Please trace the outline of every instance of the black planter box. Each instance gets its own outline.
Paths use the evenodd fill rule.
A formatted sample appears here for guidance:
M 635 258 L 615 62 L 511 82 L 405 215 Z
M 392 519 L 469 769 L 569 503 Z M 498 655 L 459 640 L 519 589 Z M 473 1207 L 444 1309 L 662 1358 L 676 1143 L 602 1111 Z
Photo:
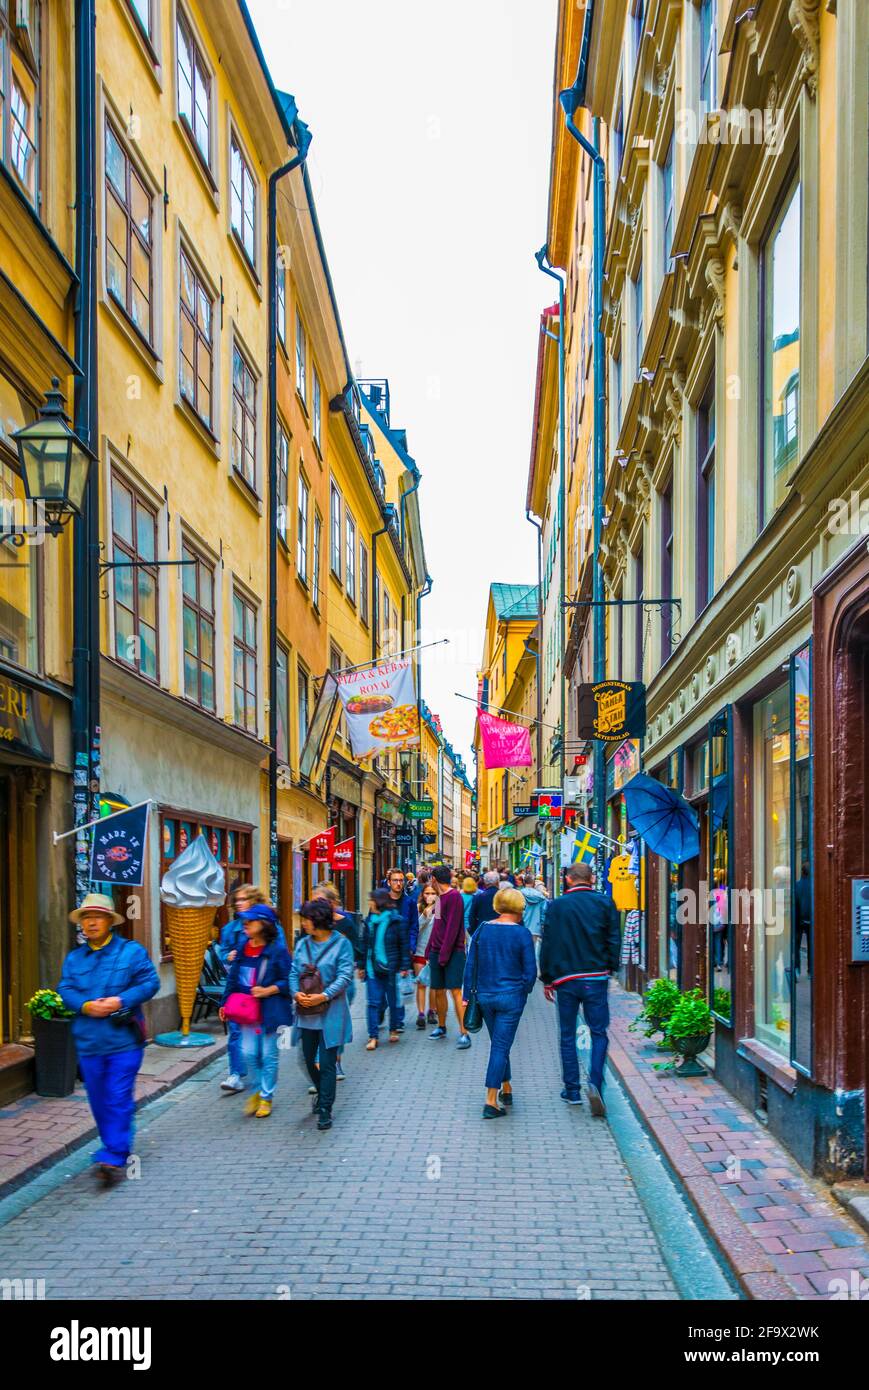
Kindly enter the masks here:
M 45 1019 L 35 1016 L 32 1021 L 35 1041 L 35 1059 L 36 1093 L 42 1096 L 57 1098 L 68 1096 L 74 1091 L 77 1071 L 77 1056 L 72 1034 L 71 1019 Z

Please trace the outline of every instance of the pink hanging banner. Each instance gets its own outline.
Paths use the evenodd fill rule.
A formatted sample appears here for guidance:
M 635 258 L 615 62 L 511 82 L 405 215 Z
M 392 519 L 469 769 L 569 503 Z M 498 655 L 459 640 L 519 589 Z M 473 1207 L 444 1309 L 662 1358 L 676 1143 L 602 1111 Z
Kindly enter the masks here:
M 529 729 L 525 726 L 498 718 L 478 709 L 484 766 L 488 769 L 508 768 L 533 765 Z

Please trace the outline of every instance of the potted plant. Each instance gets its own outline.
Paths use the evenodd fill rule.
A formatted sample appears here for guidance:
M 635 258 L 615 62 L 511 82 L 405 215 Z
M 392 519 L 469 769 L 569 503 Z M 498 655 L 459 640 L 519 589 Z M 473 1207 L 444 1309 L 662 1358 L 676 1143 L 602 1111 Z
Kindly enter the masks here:
M 39 989 L 26 1005 L 31 1014 L 35 1043 L 36 1090 L 38 1095 L 57 1098 L 69 1095 L 74 1091 L 77 1071 L 77 1057 L 71 1027 L 72 1012 L 66 1008 L 56 991 L 49 989 Z
M 697 1056 L 708 1045 L 713 1025 L 712 1015 L 707 1002 L 700 990 L 695 988 L 682 994 L 675 1005 L 665 1029 L 665 1035 L 673 1050 L 685 1059 L 676 1069 L 679 1076 L 704 1076 L 709 1073 L 697 1060 Z
M 679 987 L 668 978 L 659 978 L 650 985 L 643 998 L 643 1007 L 641 1012 L 630 1026 L 633 1030 L 642 1023 L 646 1024 L 644 1035 L 650 1038 L 656 1032 L 665 1030 L 667 1023 L 680 996 Z

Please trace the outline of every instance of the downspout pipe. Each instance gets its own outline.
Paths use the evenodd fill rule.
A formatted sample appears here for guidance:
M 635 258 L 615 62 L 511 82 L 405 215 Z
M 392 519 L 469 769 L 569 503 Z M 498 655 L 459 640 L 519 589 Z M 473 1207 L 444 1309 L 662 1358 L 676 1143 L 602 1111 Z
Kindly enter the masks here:
M 295 127 L 297 138 L 297 154 L 270 174 L 268 184 L 268 342 L 268 368 L 269 524 L 268 565 L 269 595 L 269 724 L 268 728 L 269 754 L 269 876 L 271 901 L 276 904 L 278 900 L 277 736 L 278 732 L 277 669 L 278 644 L 278 435 L 277 370 L 277 189 L 279 182 L 306 161 L 311 138 L 310 131 L 301 121 Z
M 531 511 L 526 509 L 526 518 L 537 530 L 537 617 L 538 631 L 537 650 L 535 658 L 536 672 L 536 698 L 537 730 L 536 735 L 537 773 L 538 779 L 541 773 L 543 756 L 542 693 L 540 673 L 540 658 L 542 643 L 543 612 L 542 607 L 542 522 L 536 520 Z
M 535 255 L 539 270 L 555 280 L 558 286 L 559 322 L 558 347 L 559 478 L 559 496 L 557 512 L 559 535 L 559 576 L 558 623 L 561 749 L 559 756 L 559 786 L 563 794 L 565 776 L 566 712 L 564 671 L 563 667 L 565 648 L 564 634 L 566 586 L 565 507 L 566 467 L 565 396 L 565 278 L 548 263 L 548 246 L 544 245 Z M 553 854 L 556 870 L 554 877 L 554 889 L 556 897 L 561 892 L 561 877 L 557 870 L 557 855 Z
M 421 654 L 418 650 L 416 654 L 416 681 L 418 725 L 420 732 L 420 750 L 417 756 L 417 784 L 422 786 L 423 759 L 422 750 L 422 737 Z M 433 584 L 432 577 L 426 572 L 424 586 L 417 592 L 416 605 L 416 632 L 413 644 L 419 645 L 421 637 L 421 600 L 430 594 Z M 418 868 L 422 860 L 422 823 L 417 819 L 416 826 L 416 863 Z
M 74 352 L 81 374 L 75 377 L 73 404 L 74 431 L 96 455 L 98 431 L 98 375 L 96 297 L 97 234 L 95 201 L 96 179 L 96 0 L 75 0 L 75 266 L 78 282 L 74 308 Z M 99 815 L 100 755 L 97 732 L 100 723 L 99 464 L 93 460 L 89 469 L 81 515 L 73 522 L 73 676 L 72 735 L 74 766 L 87 768 L 87 786 L 73 789 L 74 824 L 80 825 Z M 90 888 L 87 866 L 80 867 L 76 854 L 75 895 L 78 905 Z
M 379 586 L 377 580 L 377 554 L 379 537 L 387 533 L 389 529 L 388 522 L 372 534 L 372 564 L 371 581 L 373 585 L 373 616 L 371 640 L 371 658 L 373 662 L 377 662 L 378 652 L 378 637 L 380 625 L 380 615 Z
M 595 324 L 593 344 L 594 414 L 593 491 L 593 535 L 594 563 L 592 572 L 593 586 L 593 669 L 595 682 L 606 679 L 606 610 L 604 604 L 604 578 L 600 558 L 604 511 L 606 402 L 605 347 L 602 327 L 606 200 L 606 166 L 600 151 L 600 125 L 598 117 L 593 117 L 593 143 L 586 138 L 575 123 L 575 112 L 583 104 L 593 8 L 590 2 L 586 15 L 579 69 L 574 86 L 560 93 L 560 102 L 565 113 L 567 129 L 593 163 L 593 284 Z M 606 773 L 603 742 L 594 740 L 594 821 L 598 828 L 604 829 L 606 810 Z

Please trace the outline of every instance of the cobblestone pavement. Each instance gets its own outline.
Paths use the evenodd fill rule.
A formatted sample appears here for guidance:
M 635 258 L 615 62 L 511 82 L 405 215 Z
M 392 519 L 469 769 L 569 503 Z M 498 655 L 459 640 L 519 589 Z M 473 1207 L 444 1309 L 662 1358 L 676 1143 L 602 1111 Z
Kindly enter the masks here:
M 160 1114 L 142 1113 L 137 1145 L 142 1176 L 106 1193 L 95 1191 L 90 1172 L 78 1172 L 0 1228 L 0 1277 L 44 1279 L 47 1298 L 417 1298 L 672 1299 L 678 1296 L 649 1223 L 607 1124 L 559 1101 L 554 1013 L 537 989 L 523 1018 L 514 1051 L 515 1108 L 505 1119 L 485 1123 L 481 1117 L 487 1044 L 480 1034 L 469 1052 L 456 1052 L 454 1027 L 447 1042 L 434 1042 L 411 1026 L 398 1045 L 365 1053 L 360 998 L 354 1006 L 356 1039 L 347 1050 L 332 1131 L 318 1133 L 295 1050 L 283 1053 L 275 1111 L 267 1122 L 244 1118 L 242 1097 L 224 1098 L 217 1088 L 225 1067 L 217 1062 L 159 1102 Z

